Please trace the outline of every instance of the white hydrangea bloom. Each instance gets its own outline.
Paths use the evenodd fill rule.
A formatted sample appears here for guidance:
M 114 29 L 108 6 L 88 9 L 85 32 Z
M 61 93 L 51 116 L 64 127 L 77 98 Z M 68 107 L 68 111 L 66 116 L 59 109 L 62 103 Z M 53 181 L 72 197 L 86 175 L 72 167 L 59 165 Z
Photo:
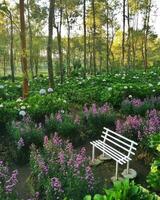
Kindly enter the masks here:
M 48 88 L 48 92 L 51 93 L 53 92 L 53 89 L 52 88 Z
M 131 99 L 132 97 L 132 95 L 127 96 Z
M 23 110 L 22 109 L 19 113 L 19 115 L 24 117 L 26 114 L 27 113 Z
M 46 94 L 46 90 L 44 89 L 42 89 L 39 91 L 40 95 L 45 95 Z

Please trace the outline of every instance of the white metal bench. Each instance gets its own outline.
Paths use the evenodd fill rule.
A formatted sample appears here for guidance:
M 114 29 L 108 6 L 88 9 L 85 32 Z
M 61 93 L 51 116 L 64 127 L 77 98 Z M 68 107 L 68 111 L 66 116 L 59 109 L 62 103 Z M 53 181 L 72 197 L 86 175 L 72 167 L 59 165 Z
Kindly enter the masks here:
M 92 145 L 92 163 L 95 159 L 95 147 L 100 150 L 103 154 L 103 156 L 107 155 L 108 156 L 114 160 L 116 161 L 116 169 L 115 178 L 117 181 L 118 177 L 118 164 L 124 165 L 123 164 L 127 163 L 127 175 L 129 172 L 129 161 L 131 161 L 131 155 L 135 155 L 136 145 L 138 145 L 137 143 L 109 129 L 104 127 L 104 129 L 101 136 L 102 140 L 97 140 L 90 142 Z

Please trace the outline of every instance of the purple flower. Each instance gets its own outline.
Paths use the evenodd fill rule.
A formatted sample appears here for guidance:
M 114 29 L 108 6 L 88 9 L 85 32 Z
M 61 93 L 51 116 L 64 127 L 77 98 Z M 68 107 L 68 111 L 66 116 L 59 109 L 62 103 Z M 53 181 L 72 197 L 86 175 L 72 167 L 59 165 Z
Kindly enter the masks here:
M 62 116 L 60 112 L 59 112 L 57 113 L 56 113 L 55 117 L 58 122 L 62 122 Z
M 53 177 L 51 180 L 51 186 L 54 190 L 59 192 L 63 192 L 62 188 L 60 187 L 62 187 L 61 184 L 60 180 L 56 177 Z
M 97 109 L 96 104 L 92 104 L 92 114 L 97 114 L 98 113 Z
M 87 166 L 85 170 L 86 174 L 85 176 L 87 177 L 85 177 L 88 183 L 88 187 L 90 192 L 92 191 L 94 187 L 93 188 L 94 184 L 94 176 L 92 170 L 90 166 Z
M 148 134 L 154 133 L 160 131 L 160 117 L 158 111 L 157 112 L 154 108 L 153 110 L 147 112 L 147 116 L 148 118 L 146 122 L 145 133 L 150 133 Z
M 116 123 L 116 132 L 120 133 L 121 135 L 123 132 L 123 125 L 120 120 L 117 120 Z
M 64 153 L 63 152 L 59 152 L 58 155 L 58 159 L 60 160 L 58 160 L 61 165 L 64 164 L 65 158 Z
M 15 169 L 12 173 L 11 177 L 7 180 L 6 179 L 5 188 L 6 193 L 11 193 L 16 185 L 18 181 L 17 179 L 18 171 L 16 170 Z
M 17 148 L 20 149 L 24 146 L 25 146 L 23 138 L 21 137 L 17 143 Z
M 62 144 L 62 139 L 59 137 L 57 132 L 56 131 L 52 139 L 52 143 L 57 146 L 61 146 Z
M 139 107 L 143 105 L 144 103 L 139 99 L 135 99 L 135 98 L 131 100 L 131 102 L 132 106 L 137 107 Z

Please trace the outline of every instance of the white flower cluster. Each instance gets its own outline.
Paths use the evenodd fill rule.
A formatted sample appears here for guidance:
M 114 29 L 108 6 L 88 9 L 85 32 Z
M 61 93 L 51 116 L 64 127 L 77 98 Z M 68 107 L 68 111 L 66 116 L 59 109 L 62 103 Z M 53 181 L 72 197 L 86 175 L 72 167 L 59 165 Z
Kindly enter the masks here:
M 45 95 L 46 94 L 46 90 L 44 89 L 42 89 L 39 91 L 40 95 Z

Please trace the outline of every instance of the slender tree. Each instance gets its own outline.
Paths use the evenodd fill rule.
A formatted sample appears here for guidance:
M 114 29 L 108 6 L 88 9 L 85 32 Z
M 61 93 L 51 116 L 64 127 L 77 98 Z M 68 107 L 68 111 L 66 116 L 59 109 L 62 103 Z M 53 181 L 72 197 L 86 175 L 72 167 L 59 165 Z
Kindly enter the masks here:
M 84 38 L 84 55 L 83 59 L 84 67 L 84 79 L 86 76 L 86 55 L 87 57 L 86 52 L 87 54 L 86 50 L 86 46 L 87 42 L 86 33 L 87 29 L 86 31 L 86 0 L 83 0 L 83 23 L 84 35 L 83 40 Z
M 107 14 L 106 18 L 107 16 L 107 55 L 106 60 L 107 68 L 107 72 L 109 72 L 109 7 L 108 0 L 107 0 L 106 4 L 107 10 L 106 8 Z
M 146 9 L 144 19 L 144 67 L 146 71 L 148 67 L 148 42 L 149 26 L 150 18 L 151 6 L 152 0 L 147 0 L 146 5 Z
M 50 0 L 49 12 L 49 16 L 48 21 L 49 19 L 48 26 L 48 41 L 47 50 L 48 66 L 48 71 L 49 81 L 49 85 L 50 87 L 54 87 L 53 69 L 52 57 L 53 41 L 53 33 L 54 17 L 54 12 L 55 0 Z
M 31 1 L 27 0 L 27 13 L 28 21 L 29 35 L 29 55 L 30 53 L 29 60 L 30 67 L 32 78 L 34 77 L 33 64 L 33 38 L 32 34 L 33 36 L 32 31 L 31 23 L 30 10 L 30 2 Z
M 125 14 L 126 0 L 123 0 L 123 29 L 122 42 L 122 66 L 124 66 L 125 52 Z
M 95 0 L 92 0 L 92 10 L 93 24 L 93 62 L 94 74 L 96 74 L 96 15 L 95 4 Z
M 127 16 L 128 28 L 128 36 L 127 40 L 128 46 L 128 68 L 130 68 L 130 64 L 131 52 L 130 36 L 130 7 L 129 0 L 128 0 L 127 5 L 127 14 L 128 12 Z
M 26 37 L 25 24 L 24 7 L 24 0 L 20 0 L 19 2 L 20 6 L 20 20 L 21 34 L 20 32 L 21 40 L 21 51 L 22 49 L 21 57 L 21 61 L 23 72 L 23 98 L 26 98 L 27 97 L 29 92 L 28 79 L 28 70 L 27 61 L 26 44 Z

